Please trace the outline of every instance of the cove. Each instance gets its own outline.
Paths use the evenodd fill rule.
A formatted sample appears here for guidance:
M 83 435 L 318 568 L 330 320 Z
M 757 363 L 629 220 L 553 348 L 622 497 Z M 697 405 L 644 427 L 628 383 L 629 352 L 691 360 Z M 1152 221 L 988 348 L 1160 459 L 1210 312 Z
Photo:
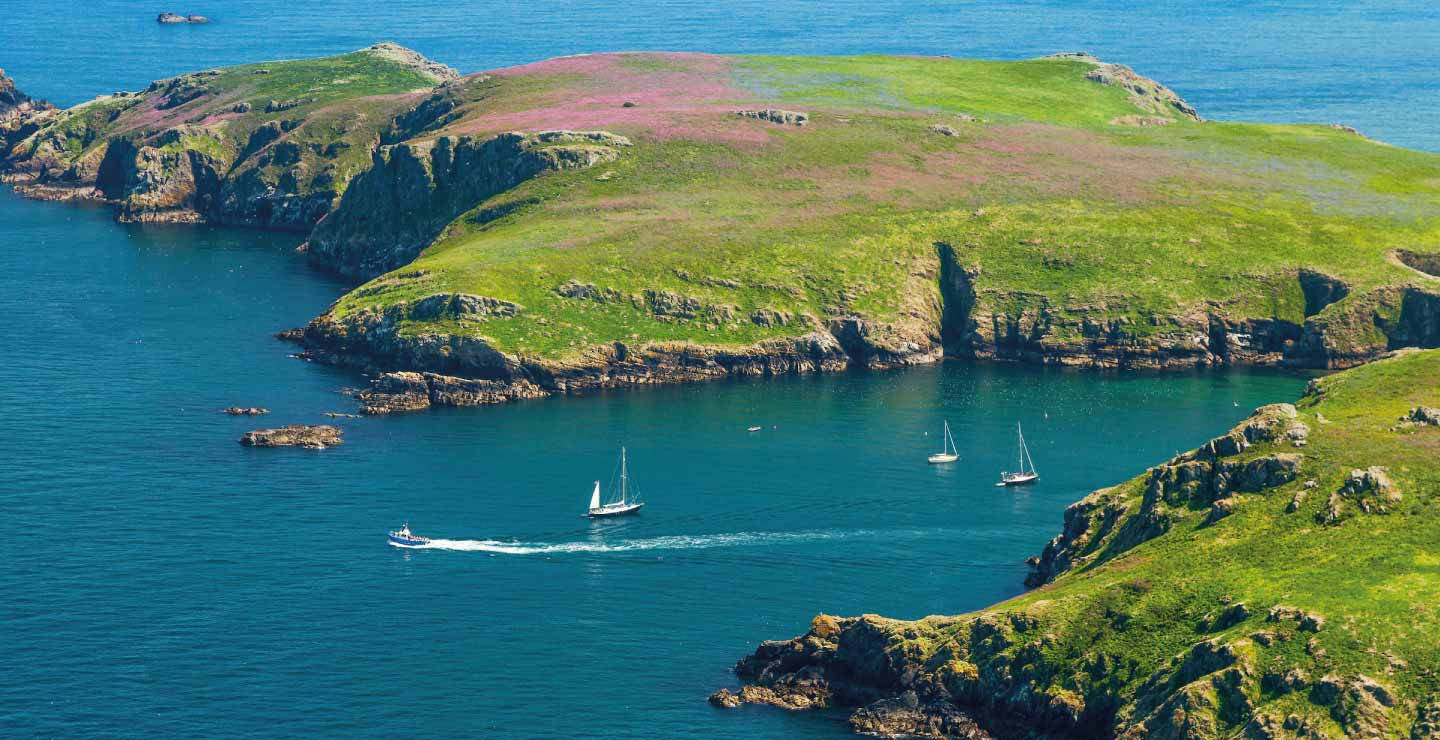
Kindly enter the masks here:
M 722 715 L 703 701 L 759 636 L 789 633 L 818 611 L 912 617 L 977 609 L 1021 592 L 1025 559 L 1058 530 L 1065 505 L 1223 431 L 1259 404 L 1296 397 L 1304 378 L 1266 373 L 1102 374 L 954 362 L 906 371 L 714 382 L 339 422 L 347 443 L 324 451 L 244 449 L 235 438 L 260 425 L 325 422 L 324 412 L 354 410 L 339 390 L 364 378 L 293 358 L 272 333 L 322 311 L 346 286 L 303 266 L 292 236 L 204 227 L 116 225 L 106 210 L 22 200 L 0 192 L 0 301 L 12 349 L 0 371 L 0 508 L 27 536 L 4 545 L 11 680 L 2 691 L 5 724 L 22 734 L 82 736 L 113 732 L 247 737 L 274 733 L 377 736 L 398 723 L 465 736 L 850 737 L 844 725 L 757 708 Z M 647 506 L 637 518 L 592 524 L 582 517 L 592 480 L 608 480 L 622 443 Z M 1042 480 L 1032 489 L 995 489 L 997 472 L 1013 463 L 1015 422 L 1022 423 Z M 403 551 L 385 546 L 384 531 L 408 519 L 419 533 L 459 542 L 450 549 Z M 961 458 L 951 466 L 927 466 L 948 418 Z M 217 412 L 227 405 L 265 406 L 270 416 L 238 419 Z

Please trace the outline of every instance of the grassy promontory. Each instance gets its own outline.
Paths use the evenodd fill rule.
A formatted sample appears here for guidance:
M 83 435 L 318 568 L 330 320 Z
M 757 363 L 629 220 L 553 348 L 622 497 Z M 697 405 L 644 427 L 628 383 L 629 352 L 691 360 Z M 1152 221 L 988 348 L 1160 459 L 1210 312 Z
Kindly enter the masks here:
M 208 220 L 310 230 L 306 251 L 319 263 L 365 281 L 299 334 L 317 357 L 356 362 L 387 375 L 371 409 L 494 401 L 588 387 L 927 362 L 949 356 L 1120 368 L 1244 364 L 1345 368 L 1403 346 L 1440 347 L 1440 156 L 1387 146 L 1340 127 L 1206 122 L 1171 90 L 1126 68 L 1079 54 L 1009 62 L 890 56 L 786 57 L 656 53 L 585 54 L 461 77 L 392 44 L 349 55 L 201 72 L 40 117 L 39 130 L 15 144 L 4 168 L 30 195 L 111 199 L 131 220 Z
M 788 707 L 859 706 L 850 722 L 860 731 L 942 737 L 1024 736 L 1157 738 L 1440 737 L 1440 420 L 1440 351 L 1408 351 L 1316 381 L 1299 403 L 1263 407 L 1230 433 L 1120 485 L 1095 492 L 1066 511 L 1064 531 L 1032 562 L 1034 591 L 976 613 L 903 622 L 876 617 L 817 617 L 808 635 L 765 645 L 736 668 L 750 683 L 738 697 L 720 693 L 718 704 L 745 700 Z

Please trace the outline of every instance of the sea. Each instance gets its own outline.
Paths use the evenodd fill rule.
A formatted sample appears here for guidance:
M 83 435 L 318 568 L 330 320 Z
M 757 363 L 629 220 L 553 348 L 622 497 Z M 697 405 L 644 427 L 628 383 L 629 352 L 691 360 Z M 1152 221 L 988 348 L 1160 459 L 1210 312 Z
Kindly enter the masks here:
M 975 610 L 1023 593 L 1024 561 L 1059 530 L 1066 505 L 1224 431 L 1259 404 L 1295 399 L 1307 378 L 1265 372 L 1109 373 L 955 363 L 900 371 L 706 383 L 374 418 L 327 418 L 357 410 L 343 390 L 364 384 L 361 375 L 297 359 L 272 333 L 304 323 L 353 286 L 310 268 L 294 252 L 299 236 L 202 226 L 117 224 L 104 207 L 26 201 L 0 187 L 0 675 L 0 736 L 54 738 L 849 738 L 842 714 L 711 708 L 705 696 L 736 682 L 729 668 L 762 640 L 802 634 L 816 613 L 914 618 Z M 200 0 L 167 7 L 111 0 L 76 3 L 0 0 L 0 63 L 25 91 L 64 105 L 189 70 L 243 62 L 338 53 L 390 39 L 467 72 L 576 53 L 623 49 L 830 54 L 876 52 L 1012 58 L 1083 49 L 1167 82 L 1211 119 L 1345 123 L 1393 144 L 1440 152 L 1440 22 L 1431 2 L 988 1 L 484 2 Z M 323 450 L 241 448 L 236 438 L 259 425 L 331 422 L 345 429 L 345 444 Z M 594 481 L 611 486 L 622 446 L 645 509 L 635 517 L 593 522 L 582 516 Z M 1019 424 L 1041 479 L 1023 490 L 993 485 L 1016 458 Z M 407 522 L 434 545 L 413 551 L 387 546 L 386 531 Z M 159 26 L 159 10 L 210 15 L 208 26 Z M 947 420 L 961 459 L 929 466 Z M 219 411 L 232 405 L 269 407 L 265 417 L 230 417 Z

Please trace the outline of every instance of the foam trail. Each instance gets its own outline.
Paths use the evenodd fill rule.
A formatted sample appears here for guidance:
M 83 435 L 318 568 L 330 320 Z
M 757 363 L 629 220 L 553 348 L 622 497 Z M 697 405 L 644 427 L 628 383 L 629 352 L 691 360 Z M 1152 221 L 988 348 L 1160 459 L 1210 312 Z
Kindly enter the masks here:
M 802 532 L 748 532 L 659 537 L 605 542 L 601 540 L 558 543 L 534 543 L 494 540 L 460 540 L 434 539 L 421 549 L 436 549 L 485 552 L 512 555 L 579 553 L 603 553 L 654 550 L 686 550 L 744 546 L 782 545 L 792 543 L 865 537 L 910 537 L 938 534 L 942 530 L 830 530 Z

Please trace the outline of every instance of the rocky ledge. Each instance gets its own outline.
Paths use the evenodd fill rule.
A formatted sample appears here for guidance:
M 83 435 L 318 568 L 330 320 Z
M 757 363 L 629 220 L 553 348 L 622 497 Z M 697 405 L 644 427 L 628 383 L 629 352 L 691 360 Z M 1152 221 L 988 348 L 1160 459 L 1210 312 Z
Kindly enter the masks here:
M 288 425 L 282 427 L 249 431 L 239 439 L 240 445 L 258 447 L 272 447 L 297 446 L 312 449 L 322 449 L 342 443 L 342 430 L 336 427 L 327 425 Z

